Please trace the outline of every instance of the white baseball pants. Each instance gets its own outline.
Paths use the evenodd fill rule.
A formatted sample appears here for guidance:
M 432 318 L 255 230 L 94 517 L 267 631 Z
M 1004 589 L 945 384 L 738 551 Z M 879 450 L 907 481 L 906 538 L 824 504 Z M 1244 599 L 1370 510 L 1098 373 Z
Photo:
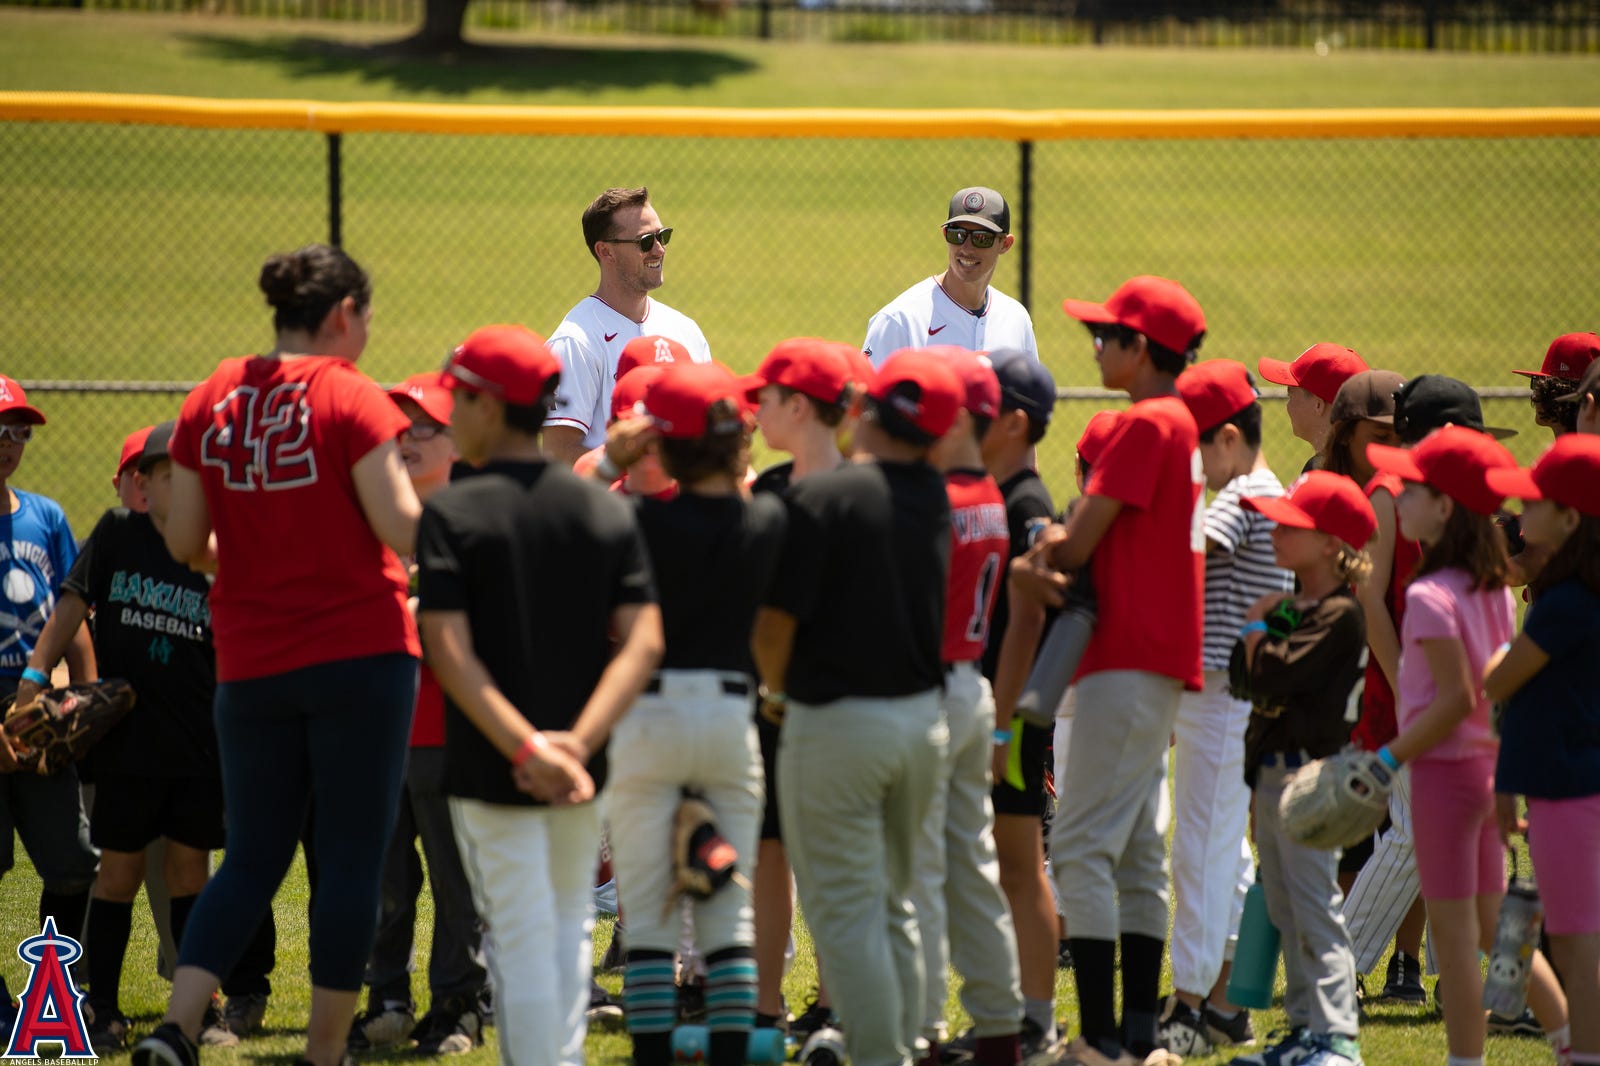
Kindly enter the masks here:
M 1420 887 L 1413 847 L 1409 768 L 1403 767 L 1395 776 L 1389 799 L 1390 827 L 1380 835 L 1371 856 L 1360 871 L 1344 904 L 1343 913 L 1355 958 L 1356 972 L 1361 975 L 1372 971 L 1395 936 L 1408 911 L 1418 898 Z

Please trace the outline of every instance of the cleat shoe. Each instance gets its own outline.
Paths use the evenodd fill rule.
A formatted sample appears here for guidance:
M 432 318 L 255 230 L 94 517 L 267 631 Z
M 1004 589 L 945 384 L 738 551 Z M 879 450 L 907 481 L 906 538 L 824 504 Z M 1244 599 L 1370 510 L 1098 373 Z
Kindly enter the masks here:
M 702 1024 L 707 1018 L 707 1007 L 705 997 L 705 978 L 696 977 L 678 984 L 676 1008 L 678 1024 Z
M 624 931 L 623 924 L 619 921 L 614 924 L 612 938 L 596 969 L 599 973 L 613 973 L 622 971 L 626 962 L 626 949 L 624 943 Z
M 1061 1056 L 1057 1061 L 1057 1066 L 1143 1066 L 1143 1061 L 1124 1050 L 1115 1058 L 1108 1056 L 1100 1051 L 1080 1036 L 1064 1046 L 1061 1050 Z M 1159 1049 L 1151 1055 L 1168 1055 L 1165 1049 Z M 1158 1064 L 1172 1061 L 1157 1059 Z
M 450 997 L 432 1005 L 429 1010 L 408 1034 L 410 1040 L 415 1042 L 415 1050 L 418 1054 L 432 1057 L 467 1053 L 482 1043 L 482 1020 L 477 1008 L 475 997 Z
M 222 1011 L 222 1017 L 229 1030 L 241 1039 L 253 1036 L 259 1032 L 262 1026 L 268 1003 L 268 996 L 263 993 L 250 993 L 228 997 Z
M 102 1020 L 98 1019 L 89 1026 L 88 1038 L 95 1055 L 102 1057 L 125 1049 L 129 1023 L 126 1018 L 111 1015 L 108 1010 L 108 1016 Z
M 1201 1006 L 1201 1015 L 1214 1049 L 1222 1046 L 1251 1047 L 1255 1045 L 1256 1039 L 1249 1010 L 1241 1008 L 1232 1018 L 1226 1018 L 1207 1001 Z
M 1338 1034 L 1308 1034 L 1305 1041 L 1311 1049 L 1310 1053 L 1300 1061 L 1303 1066 L 1363 1066 L 1358 1043 L 1354 1038 Z
M 227 1048 L 237 1047 L 240 1042 L 239 1036 L 231 1032 L 225 1019 L 220 1004 L 220 997 L 214 992 L 202 1019 L 198 1040 L 199 1045 L 208 1047 Z
M 976 1053 L 976 1039 L 975 1029 L 969 1029 L 947 1041 L 940 1044 L 938 1048 L 941 1066 L 959 1066 L 972 1061 Z
M 1060 1055 L 1060 1041 L 1048 1035 L 1030 1018 L 1024 1018 L 1019 1034 L 1020 1066 L 1051 1066 Z
M 346 1049 L 355 1052 L 362 1052 L 400 1045 L 409 1042 L 417 1025 L 411 1004 L 386 1000 L 380 1007 L 369 1006 L 368 1010 L 353 1019 Z
M 838 1027 L 831 1007 L 819 1003 L 820 992 L 811 998 L 804 1012 L 791 1021 L 789 1028 L 790 1036 L 803 1046 L 813 1033 L 824 1027 Z
M 1487 1032 L 1502 1035 L 1527 1036 L 1539 1037 L 1544 1035 L 1544 1031 L 1532 1013 L 1530 1008 L 1525 1007 L 1519 1015 L 1512 1017 L 1490 1012 L 1487 1019 Z
M 199 1054 L 197 1045 L 187 1037 L 176 1023 L 167 1022 L 158 1026 L 152 1033 L 136 1044 L 131 1053 L 131 1066 L 199 1066 Z
M 1058 950 L 1057 969 L 1073 969 L 1074 963 L 1068 940 L 1061 940 L 1058 944 Z
M 1315 1049 L 1309 1042 L 1309 1033 L 1303 1028 L 1297 1027 L 1291 1030 L 1276 1030 L 1267 1039 L 1272 1042 L 1262 1051 L 1232 1059 L 1231 1066 L 1295 1066 L 1310 1056 Z
M 587 1022 L 591 1027 L 604 1028 L 613 1028 L 622 1024 L 625 1018 L 624 1009 L 600 986 L 591 979 L 590 1003 L 586 1011 Z
M 753 1029 L 774 1028 L 781 1030 L 787 1035 L 789 1031 L 790 1018 L 786 1003 L 780 995 L 780 1012 L 774 1015 L 757 1012 L 754 1017 Z
M 1422 984 L 1420 963 L 1418 959 L 1397 949 L 1392 955 L 1388 965 L 1386 982 L 1376 1001 L 1398 1002 L 1410 1004 L 1426 1004 L 1427 994 Z
M 1175 994 L 1167 997 L 1158 1022 L 1157 1035 L 1158 1045 L 1173 1053 L 1184 1056 L 1202 1056 L 1211 1054 L 1213 1049 L 1202 1014 L 1182 1001 Z

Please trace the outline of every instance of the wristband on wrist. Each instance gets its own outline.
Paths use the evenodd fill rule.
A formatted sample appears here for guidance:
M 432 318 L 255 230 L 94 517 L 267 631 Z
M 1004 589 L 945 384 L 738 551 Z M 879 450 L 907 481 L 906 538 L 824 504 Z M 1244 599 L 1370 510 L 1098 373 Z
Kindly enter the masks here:
M 594 469 L 603 478 L 614 481 L 623 475 L 623 470 L 611 458 L 608 452 L 602 451 Z
M 993 731 L 992 737 L 995 744 L 1008 744 L 1012 739 L 1013 733 L 1008 729 L 1002 729 L 998 728 Z
M 787 698 L 786 693 L 780 690 L 774 691 L 767 689 L 766 686 L 760 686 L 758 692 L 759 697 L 762 702 L 782 705 L 786 704 Z
M 28 681 L 41 686 L 48 686 L 50 682 L 50 677 L 45 673 L 37 669 L 30 667 L 23 669 L 20 676 L 22 680 Z
M 1400 763 L 1393 754 L 1388 746 L 1384 744 L 1376 753 L 1380 761 L 1392 771 L 1397 771 L 1400 767 Z
M 523 742 L 511 758 L 511 765 L 515 768 L 519 767 L 529 760 L 536 752 L 542 752 L 551 747 L 548 739 L 543 736 L 542 732 L 533 731 Z
M 1247 623 L 1239 630 L 1239 637 L 1242 639 L 1253 633 L 1259 632 L 1264 633 L 1268 631 L 1268 627 L 1265 621 L 1261 620 L 1255 620 Z

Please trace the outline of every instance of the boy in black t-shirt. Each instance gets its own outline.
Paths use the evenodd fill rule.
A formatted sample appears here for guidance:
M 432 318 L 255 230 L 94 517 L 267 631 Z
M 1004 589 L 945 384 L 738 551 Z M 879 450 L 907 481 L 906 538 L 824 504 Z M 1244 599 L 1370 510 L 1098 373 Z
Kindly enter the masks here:
M 844 1024 L 851 1061 L 858 1066 L 901 1066 L 913 1057 L 922 1020 L 924 977 L 910 898 L 916 841 L 935 789 L 948 735 L 940 712 L 945 585 L 949 561 L 949 506 L 943 479 L 925 460 L 930 444 L 950 428 L 962 403 L 963 387 L 944 361 L 922 352 L 900 352 L 884 363 L 870 389 L 857 440 L 872 460 L 816 474 L 790 488 L 789 530 L 776 579 L 757 618 L 754 647 L 769 707 L 787 707 L 779 753 L 779 793 L 785 840 L 826 978 Z
M 600 813 L 592 799 L 605 778 L 605 742 L 611 728 L 639 695 L 662 653 L 663 640 L 652 575 L 633 511 L 626 500 L 544 458 L 537 437 L 554 396 L 560 368 L 541 338 L 520 326 L 488 326 L 474 332 L 446 361 L 443 382 L 455 392 L 452 426 L 459 454 L 479 471 L 430 497 L 418 529 L 419 623 L 427 659 L 446 695 L 444 784 L 466 872 L 488 931 L 502 1062 L 575 1061 L 581 1059 L 592 962 L 592 884 L 599 853 Z

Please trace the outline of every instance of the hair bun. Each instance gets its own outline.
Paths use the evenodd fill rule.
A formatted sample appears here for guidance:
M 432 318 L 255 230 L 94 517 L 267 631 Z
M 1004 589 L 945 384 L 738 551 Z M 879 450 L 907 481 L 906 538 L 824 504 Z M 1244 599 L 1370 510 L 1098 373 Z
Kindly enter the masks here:
M 261 270 L 258 283 L 269 305 L 275 308 L 293 307 L 302 301 L 307 272 L 305 258 L 298 252 L 276 254 L 267 259 Z

